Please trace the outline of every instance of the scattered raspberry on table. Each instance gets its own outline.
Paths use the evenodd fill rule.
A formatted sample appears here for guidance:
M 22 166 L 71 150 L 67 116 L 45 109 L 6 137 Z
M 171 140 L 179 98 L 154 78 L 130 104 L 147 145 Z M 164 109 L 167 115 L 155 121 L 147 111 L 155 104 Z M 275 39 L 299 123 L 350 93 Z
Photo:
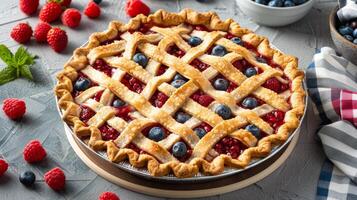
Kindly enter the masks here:
M 104 192 L 99 196 L 99 200 L 120 200 L 119 198 L 115 193 L 111 192 Z
M 68 41 L 68 37 L 65 31 L 57 27 L 55 27 L 50 30 L 47 35 L 47 41 L 48 43 L 54 51 L 58 52 L 58 53 L 62 51 L 67 47 Z
M 16 42 L 21 43 L 23 44 L 29 42 L 31 38 L 33 32 L 31 27 L 26 23 L 19 23 L 13 28 L 10 35 L 12 39 L 14 39 Z
M 0 160 L 0 176 L 1 176 L 6 172 L 8 168 L 8 164 L 5 160 L 1 159 Z
M 46 22 L 39 22 L 37 26 L 35 27 L 34 34 L 33 34 L 36 41 L 39 42 L 47 42 L 47 35 L 50 29 L 52 28 L 51 25 Z
M 130 17 L 134 17 L 140 14 L 146 15 L 146 16 L 150 14 L 150 8 L 144 3 L 140 0 L 128 0 L 126 4 L 126 9 L 125 7 L 126 12 Z
M 45 4 L 40 11 L 39 15 L 39 19 L 45 22 L 49 22 L 48 23 L 55 21 L 60 18 L 60 17 L 62 13 L 62 8 L 60 4 L 54 2 L 50 2 L 46 4 Z
M 59 168 L 57 167 L 49 171 L 44 175 L 44 179 L 48 186 L 54 190 L 58 191 L 64 189 L 65 183 L 65 175 L 63 171 Z
M 26 161 L 30 163 L 38 162 L 43 160 L 46 156 L 47 154 L 41 143 L 37 140 L 32 140 L 26 145 L 23 151 L 23 156 Z
M 10 119 L 15 120 L 20 119 L 25 114 L 26 110 L 26 106 L 24 101 L 20 99 L 12 98 L 8 98 L 3 101 L 3 106 L 2 108 L 4 112 Z
M 19 6 L 22 12 L 23 12 L 28 15 L 34 14 L 37 10 L 39 5 L 39 0 L 20 0 L 19 2 Z
M 95 3 L 91 1 L 87 6 L 84 11 L 84 14 L 90 18 L 96 18 L 100 16 L 101 12 L 100 7 Z
M 81 19 L 81 12 L 80 14 L 79 10 L 72 8 L 68 8 L 70 9 L 66 9 L 64 13 L 62 15 L 62 23 L 67 26 L 71 28 L 74 28 L 79 26 Z

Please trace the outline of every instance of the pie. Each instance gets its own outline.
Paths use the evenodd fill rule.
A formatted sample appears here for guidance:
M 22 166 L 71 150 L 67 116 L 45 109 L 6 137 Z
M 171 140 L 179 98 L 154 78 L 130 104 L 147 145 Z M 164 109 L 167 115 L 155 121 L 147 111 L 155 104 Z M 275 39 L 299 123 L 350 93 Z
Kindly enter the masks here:
M 219 174 L 228 166 L 236 168 L 244 168 L 255 158 L 268 156 L 274 146 L 282 144 L 297 127 L 304 112 L 304 102 L 305 92 L 302 85 L 304 73 L 298 69 L 297 58 L 285 54 L 271 47 L 267 38 L 255 34 L 251 31 L 241 27 L 230 18 L 222 22 L 215 12 L 199 13 L 187 8 L 176 14 L 160 10 L 149 16 L 139 15 L 126 24 L 115 21 L 110 23 L 108 30 L 91 35 L 87 44 L 75 50 L 73 56 L 57 76 L 58 82 L 55 88 L 58 104 L 62 111 L 64 121 L 72 128 L 74 133 L 96 151 L 106 151 L 108 159 L 115 163 L 126 160 L 134 167 L 147 169 L 152 176 L 163 176 L 171 173 L 180 178 L 195 176 L 199 172 L 209 175 Z

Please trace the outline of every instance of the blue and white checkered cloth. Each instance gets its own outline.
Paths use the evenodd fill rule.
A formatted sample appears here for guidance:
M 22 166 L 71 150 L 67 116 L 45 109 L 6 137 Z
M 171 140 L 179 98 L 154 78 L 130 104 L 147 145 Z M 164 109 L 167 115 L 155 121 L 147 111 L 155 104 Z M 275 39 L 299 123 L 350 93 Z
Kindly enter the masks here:
M 327 47 L 323 47 L 320 52 L 314 55 L 313 63 L 309 67 L 306 72 L 307 82 L 309 94 L 314 103 L 316 114 L 320 117 L 323 126 L 319 129 L 317 133 L 320 139 L 328 159 L 324 164 L 320 175 L 317 190 L 316 200 L 341 200 L 345 199 L 352 200 L 357 200 L 357 131 L 356 127 L 357 109 L 357 67 L 343 58 L 336 55 L 336 52 L 332 49 Z

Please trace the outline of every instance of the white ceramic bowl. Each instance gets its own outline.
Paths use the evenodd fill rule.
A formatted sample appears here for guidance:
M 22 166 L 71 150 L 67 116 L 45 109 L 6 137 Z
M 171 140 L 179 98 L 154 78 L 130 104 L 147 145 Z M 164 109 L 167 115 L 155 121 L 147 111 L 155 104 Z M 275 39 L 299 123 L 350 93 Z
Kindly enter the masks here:
M 298 6 L 290 7 L 271 7 L 264 5 L 256 3 L 251 0 L 236 0 L 237 3 L 241 10 L 248 16 L 252 18 L 252 20 L 262 25 L 278 27 L 276 26 L 284 26 L 295 22 L 299 20 L 305 16 L 310 10 L 314 4 L 314 0 L 309 0 L 305 3 Z

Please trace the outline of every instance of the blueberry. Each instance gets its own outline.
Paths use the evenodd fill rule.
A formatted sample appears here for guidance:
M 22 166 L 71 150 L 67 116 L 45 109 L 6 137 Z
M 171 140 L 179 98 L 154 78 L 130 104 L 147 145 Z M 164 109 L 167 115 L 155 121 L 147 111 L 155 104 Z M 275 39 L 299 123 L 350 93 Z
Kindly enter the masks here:
M 244 99 L 242 103 L 243 106 L 247 108 L 252 109 L 256 107 L 257 107 L 258 103 L 256 99 L 252 97 L 248 97 Z
M 183 112 L 178 112 L 176 115 L 176 121 L 180 123 L 184 123 L 192 117 L 188 114 Z
M 222 104 L 218 105 L 215 109 L 215 113 L 222 117 L 225 120 L 230 119 L 232 115 L 232 111 L 231 110 L 228 106 Z
M 77 80 L 74 86 L 74 89 L 78 91 L 83 91 L 89 88 L 89 87 L 91 83 L 92 82 L 88 79 L 84 78 L 81 78 Z
M 255 0 L 256 3 L 266 5 L 268 4 L 267 0 Z
M 344 35 L 344 37 L 348 40 L 352 42 L 354 39 L 351 35 Z
M 352 41 L 354 42 L 352 43 L 357 44 L 357 38 Z
M 95 4 L 99 4 L 103 1 L 101 0 L 93 0 L 93 2 L 97 3 Z
M 339 33 L 342 35 L 352 35 L 354 30 L 350 27 L 346 26 L 343 26 L 339 28 Z
M 282 7 L 283 5 L 283 1 L 281 0 L 273 0 L 269 2 L 268 5 L 268 6 L 273 7 Z
M 241 45 L 243 45 L 243 41 L 238 37 L 235 37 L 230 40 L 236 44 Z
M 171 83 L 172 86 L 176 88 L 178 88 L 185 84 L 187 82 L 185 80 L 179 79 L 177 80 L 173 80 Z
M 245 70 L 245 74 L 248 78 L 249 77 L 256 75 L 257 73 L 256 69 L 254 67 L 250 67 Z
M 258 139 L 262 138 L 261 137 L 260 133 L 260 129 L 254 125 L 250 124 L 252 125 L 245 126 L 247 127 L 245 129 L 250 132 Z
M 175 157 L 181 157 L 185 156 L 187 152 L 187 148 L 185 143 L 183 142 L 178 142 L 174 144 L 172 148 L 172 152 Z
M 195 47 L 196 46 L 197 46 L 202 43 L 202 41 L 199 37 L 193 36 L 190 38 L 189 37 L 188 44 Z
M 197 136 L 200 138 L 204 137 L 207 132 L 206 133 L 205 129 L 201 128 L 195 128 L 194 130 Z
M 354 28 L 353 35 L 352 33 L 353 37 L 357 38 L 357 27 L 355 30 Z
M 187 81 L 187 79 L 183 76 L 181 74 L 177 73 L 174 77 L 173 80 L 183 80 Z
M 229 82 L 225 79 L 221 78 L 217 78 L 214 82 L 214 88 L 218 90 L 225 91 L 226 91 L 229 85 Z
M 293 0 L 293 1 L 296 5 L 300 5 L 306 2 L 308 0 Z
M 133 57 L 134 62 L 135 62 L 142 66 L 142 67 L 146 67 L 147 63 L 148 63 L 148 59 L 147 58 L 144 54 L 140 53 L 136 53 Z
M 148 134 L 148 138 L 157 142 L 163 139 L 164 139 L 165 132 L 164 131 L 161 127 L 155 127 L 151 128 Z
M 112 106 L 116 108 L 118 108 L 125 105 L 125 102 L 119 99 L 117 99 L 113 101 Z
M 296 6 L 296 4 L 290 0 L 286 0 L 284 3 L 284 7 L 291 7 Z
M 217 56 L 221 56 L 221 57 L 225 55 L 226 53 L 227 55 L 227 51 L 226 48 L 220 45 L 215 45 L 217 46 L 213 47 L 212 52 L 211 54 Z
M 36 178 L 35 174 L 31 171 L 24 171 L 26 172 L 22 172 L 19 177 L 20 182 L 24 185 L 26 186 L 30 186 L 35 183 Z
M 261 57 L 256 57 L 256 59 L 258 62 L 267 64 L 267 60 L 265 58 Z

